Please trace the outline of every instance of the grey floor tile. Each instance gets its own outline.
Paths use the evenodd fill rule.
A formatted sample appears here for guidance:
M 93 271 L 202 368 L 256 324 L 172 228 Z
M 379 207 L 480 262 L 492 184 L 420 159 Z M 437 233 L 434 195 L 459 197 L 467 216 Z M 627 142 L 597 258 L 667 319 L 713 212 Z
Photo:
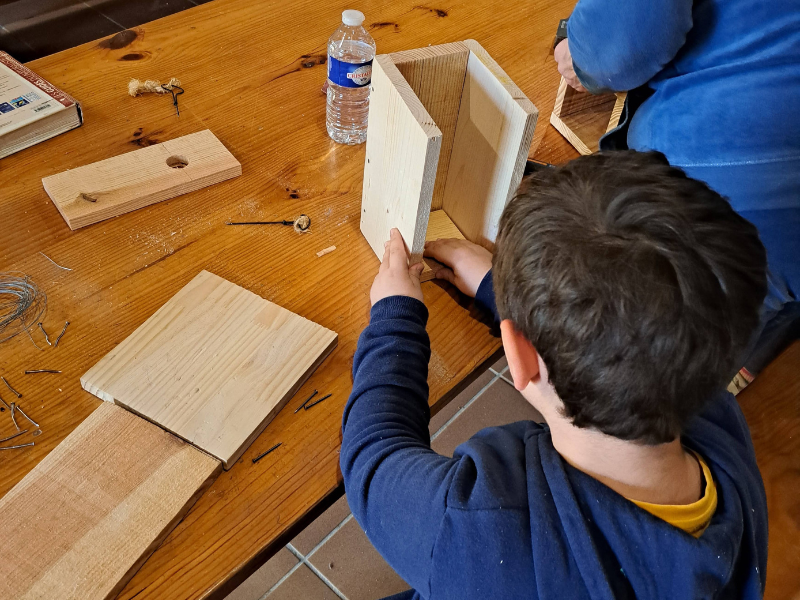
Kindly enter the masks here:
M 371 544 L 357 522 L 352 519 L 308 559 L 323 574 L 350 600 L 374 600 L 407 590 L 411 587 L 397 575 L 378 553 Z
M 281 584 L 271 593 L 266 597 L 270 600 L 338 600 L 338 598 L 305 564 L 299 568 L 285 581 Z
M 451 456 L 456 447 L 482 429 L 487 427 L 501 425 L 523 420 L 543 421 L 541 416 L 522 396 L 514 387 L 498 378 L 485 392 L 435 439 L 432 444 L 433 449 L 441 454 Z
M 504 354 L 491 368 L 495 371 L 499 373 L 503 371 L 508 365 L 506 356 Z
M 454 398 L 435 415 L 431 419 L 429 427 L 431 434 L 433 434 L 475 396 L 475 394 L 485 387 L 491 380 L 494 374 L 488 370 L 483 373 L 471 384 L 467 388 Z
M 224 600 L 258 600 L 276 583 L 298 563 L 297 558 L 285 548 L 281 548 L 281 550 L 229 595 Z
M 292 540 L 291 543 L 301 554 L 307 554 L 327 535 L 346 518 L 350 511 L 347 501 L 346 496 L 343 496 Z

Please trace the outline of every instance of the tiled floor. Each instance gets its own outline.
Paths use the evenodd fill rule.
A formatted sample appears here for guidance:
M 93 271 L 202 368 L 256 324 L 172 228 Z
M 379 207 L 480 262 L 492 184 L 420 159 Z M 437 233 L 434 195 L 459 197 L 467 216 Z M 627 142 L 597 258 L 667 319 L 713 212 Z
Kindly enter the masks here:
M 0 0 L 0 50 L 6 51 L 22 63 L 87 42 L 107 36 L 209 1 L 204 0 L 12 0 Z
M 292 599 L 315 600 L 319 599 L 374 600 L 409 589 L 408 585 L 391 569 L 372 546 L 361 528 L 351 515 L 345 498 L 341 498 L 229 596 L 226 600 L 265 600 Z M 481 375 L 465 390 L 432 418 L 430 426 L 433 447 L 437 452 L 450 456 L 458 445 L 485 427 L 529 419 L 541 421 L 541 417 L 513 387 L 508 379 L 505 358 Z

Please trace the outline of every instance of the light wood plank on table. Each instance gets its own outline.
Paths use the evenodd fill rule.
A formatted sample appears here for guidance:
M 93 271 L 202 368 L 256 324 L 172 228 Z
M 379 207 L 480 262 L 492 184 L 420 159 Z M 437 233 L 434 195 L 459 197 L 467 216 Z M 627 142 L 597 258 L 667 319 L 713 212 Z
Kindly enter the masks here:
M 105 404 L 100 406 L 18 484 L 0 500 L 0 597 L 10 599 L 57 598 L 61 600 L 99 600 L 114 597 L 202 493 L 220 469 L 219 461 L 120 407 Z
M 336 345 L 337 334 L 268 301 L 207 271 L 202 271 L 127 338 L 81 377 L 82 387 L 105 401 L 116 403 L 157 424 L 220 460 L 228 470 Z

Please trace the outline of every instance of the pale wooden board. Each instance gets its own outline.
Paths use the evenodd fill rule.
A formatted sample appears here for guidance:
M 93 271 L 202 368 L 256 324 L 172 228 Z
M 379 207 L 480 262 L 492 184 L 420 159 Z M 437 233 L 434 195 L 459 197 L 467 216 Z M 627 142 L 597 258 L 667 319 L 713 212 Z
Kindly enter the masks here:
M 554 107 L 550 119 L 551 123 L 581 155 L 588 155 L 598 151 L 600 138 L 618 125 L 627 93 L 615 93 L 593 95 L 586 92 L 577 92 L 562 78 L 558 90 Z
M 447 173 L 451 155 L 469 54 L 471 50 L 462 42 L 446 44 L 392 53 L 390 57 L 442 133 L 442 142 L 432 199 L 431 211 L 442 209 Z
M 127 338 L 80 378 L 83 388 L 106 401 L 119 404 L 154 422 L 221 460 L 229 469 L 302 384 L 337 344 L 337 334 L 206 271 L 202 271 Z
M 113 598 L 188 511 L 219 471 L 220 462 L 156 426 L 117 406 L 103 403 L 13 488 L 0 501 L 0 598 L 26 600 L 42 599 L 75 600 L 96 600 Z
M 537 109 L 481 46 L 472 39 L 464 42 L 471 50 L 467 65 L 467 70 L 443 202 L 444 210 L 467 239 L 491 249 L 497 234 L 501 213 L 515 192 L 523 173 L 538 115 Z
M 392 227 L 397 227 L 403 236 L 414 261 L 419 261 L 422 256 L 436 172 L 442 140 L 441 132 L 388 55 L 378 55 L 373 63 L 360 227 L 361 231 L 378 257 L 383 258 L 385 242 Z
M 429 223 L 426 235 L 426 242 L 444 238 L 466 239 L 445 212 L 444 210 L 435 210 L 430 213 Z M 421 282 L 429 281 L 434 278 L 434 271 L 441 263 L 429 257 L 425 257 L 423 260 L 424 267 L 420 277 Z
M 43 178 L 42 182 L 45 190 L 69 226 L 73 230 L 236 177 L 242 173 L 240 164 L 209 129 L 161 143 Z M 182 164 L 172 158 L 177 157 L 189 163 L 179 169 L 169 164 Z

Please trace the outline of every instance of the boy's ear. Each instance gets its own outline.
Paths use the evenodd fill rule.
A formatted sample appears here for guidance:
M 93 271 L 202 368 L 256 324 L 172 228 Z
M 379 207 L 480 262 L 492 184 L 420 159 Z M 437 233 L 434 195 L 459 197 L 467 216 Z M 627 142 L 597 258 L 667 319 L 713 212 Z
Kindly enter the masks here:
M 538 353 L 530 342 L 513 324 L 510 320 L 506 319 L 500 322 L 501 335 L 510 372 L 516 389 L 520 391 L 524 390 L 531 381 L 538 381 L 540 375 Z

